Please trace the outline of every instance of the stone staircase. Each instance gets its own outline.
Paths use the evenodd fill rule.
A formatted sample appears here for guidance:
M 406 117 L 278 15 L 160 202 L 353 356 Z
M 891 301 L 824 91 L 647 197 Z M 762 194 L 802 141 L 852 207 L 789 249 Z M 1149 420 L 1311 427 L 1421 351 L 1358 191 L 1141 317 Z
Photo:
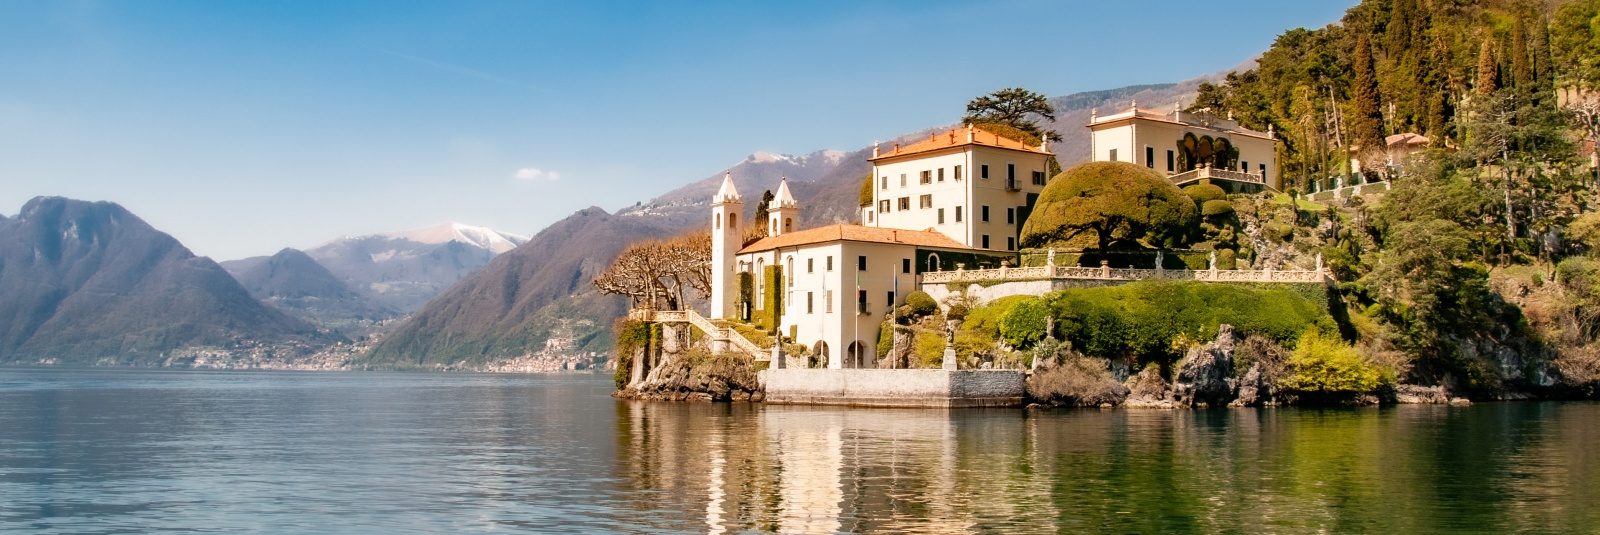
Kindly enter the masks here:
M 629 311 L 629 319 L 645 322 L 670 323 L 689 323 L 704 332 L 710 340 L 713 353 L 721 353 L 736 350 L 752 356 L 757 361 L 770 361 L 770 351 L 764 350 L 730 327 L 721 327 L 692 310 L 662 311 L 647 309 L 633 309 Z

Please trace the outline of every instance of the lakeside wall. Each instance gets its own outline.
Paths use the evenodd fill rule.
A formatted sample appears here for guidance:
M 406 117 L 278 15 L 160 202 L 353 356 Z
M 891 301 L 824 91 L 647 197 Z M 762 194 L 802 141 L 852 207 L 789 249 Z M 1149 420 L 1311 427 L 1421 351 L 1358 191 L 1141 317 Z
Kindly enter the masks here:
M 959 408 L 968 407 L 1021 407 L 1024 402 L 1025 387 L 1023 371 L 1012 370 L 874 369 L 768 369 L 758 373 L 767 403 L 885 407 Z

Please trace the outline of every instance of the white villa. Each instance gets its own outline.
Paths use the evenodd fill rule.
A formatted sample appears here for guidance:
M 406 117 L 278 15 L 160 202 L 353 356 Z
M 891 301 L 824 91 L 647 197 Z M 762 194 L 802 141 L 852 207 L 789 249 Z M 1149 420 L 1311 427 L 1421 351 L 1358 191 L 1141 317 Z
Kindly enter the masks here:
M 1124 112 L 1101 116 L 1096 109 L 1088 126 L 1091 130 L 1091 160 L 1096 161 L 1122 161 L 1134 163 L 1163 173 L 1181 187 L 1205 179 L 1231 192 L 1256 192 L 1263 188 L 1280 189 L 1281 177 L 1276 176 L 1277 156 L 1275 133 L 1271 130 L 1260 132 L 1243 128 L 1230 116 L 1225 119 L 1202 113 L 1185 113 L 1175 105 L 1171 113 L 1139 108 L 1136 102 Z
M 929 139 L 887 151 L 873 151 L 874 204 L 861 210 L 861 224 L 838 224 L 810 229 L 795 229 L 801 208 L 783 181 L 769 209 L 766 238 L 742 244 L 745 229 L 739 217 L 745 204 L 728 175 L 711 204 L 713 233 L 711 318 L 726 318 L 777 326 L 780 333 L 810 348 L 832 368 L 873 368 L 881 323 L 918 286 L 920 273 L 958 268 L 996 267 L 1016 250 L 1019 229 L 1047 180 L 1046 163 L 1051 155 L 1046 145 L 1031 146 L 976 128 L 966 127 L 930 135 Z

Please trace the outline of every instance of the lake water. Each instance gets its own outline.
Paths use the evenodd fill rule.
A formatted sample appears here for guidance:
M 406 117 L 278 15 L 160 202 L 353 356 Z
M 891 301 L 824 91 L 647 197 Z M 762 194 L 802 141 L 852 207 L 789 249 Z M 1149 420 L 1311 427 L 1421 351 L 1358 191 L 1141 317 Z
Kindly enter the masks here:
M 609 377 L 581 376 L 0 369 L 0 533 L 254 532 L 261 533 L 654 532 L 1169 533 L 1600 533 L 1600 403 L 1490 403 L 1464 407 L 1417 406 L 1337 410 L 1266 409 L 1191 411 L 1087 410 L 871 410 L 726 404 L 623 402 L 609 398 Z

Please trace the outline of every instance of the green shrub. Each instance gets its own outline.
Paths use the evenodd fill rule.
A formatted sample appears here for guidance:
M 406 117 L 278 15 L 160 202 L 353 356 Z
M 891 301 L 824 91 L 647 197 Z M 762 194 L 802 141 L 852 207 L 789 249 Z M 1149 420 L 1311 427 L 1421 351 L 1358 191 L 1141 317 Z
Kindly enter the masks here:
M 1183 188 L 1183 192 L 1196 202 L 1196 204 L 1204 204 L 1216 200 L 1226 199 L 1226 193 L 1221 187 L 1207 183 L 1202 184 L 1196 184 Z
M 1234 208 L 1232 202 L 1222 199 L 1205 201 L 1202 207 L 1202 215 L 1206 217 L 1217 217 L 1234 213 Z
M 1230 270 L 1236 269 L 1237 265 L 1237 255 L 1235 251 L 1231 249 L 1222 249 L 1217 251 L 1217 269 Z
M 997 324 L 1001 337 L 1010 345 L 1017 348 L 1025 347 L 1043 338 L 1045 334 L 1047 318 L 1051 311 L 1044 300 L 1024 295 L 1028 298 L 1020 301 L 1000 315 Z
M 1285 388 L 1304 392 L 1327 393 L 1357 393 L 1370 391 L 1378 387 L 1382 378 L 1381 371 L 1358 353 L 1354 347 L 1345 344 L 1336 337 L 1312 331 L 1301 336 L 1289 360 L 1295 372 L 1282 384 Z
M 969 310 L 965 304 L 950 304 L 946 313 L 947 318 L 951 320 L 963 320 L 967 317 Z
M 946 338 L 939 333 L 931 330 L 918 329 L 914 331 L 913 346 L 913 354 L 922 368 L 937 368 L 942 366 L 943 353 L 946 346 Z
M 911 313 L 917 316 L 926 316 L 938 312 L 938 304 L 930 295 L 923 291 L 917 290 L 906 295 L 905 300 L 905 304 L 910 307 Z

